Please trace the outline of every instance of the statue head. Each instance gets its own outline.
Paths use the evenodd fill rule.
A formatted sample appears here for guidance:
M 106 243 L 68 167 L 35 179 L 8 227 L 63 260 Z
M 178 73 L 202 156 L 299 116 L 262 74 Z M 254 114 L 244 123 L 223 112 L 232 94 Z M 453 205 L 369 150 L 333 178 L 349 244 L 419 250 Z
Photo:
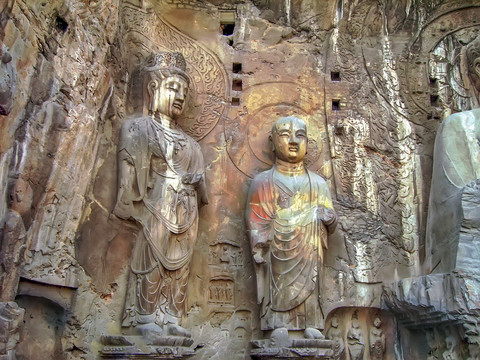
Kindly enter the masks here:
M 331 320 L 331 327 L 336 328 L 337 328 L 339 324 L 338 325 L 338 320 L 336 316 L 333 316 Z
M 445 340 L 446 346 L 448 350 L 452 350 L 457 346 L 455 338 L 451 335 L 448 335 Z
M 272 127 L 270 138 L 276 158 L 289 163 L 298 163 L 302 162 L 307 152 L 307 144 L 308 140 L 307 135 L 307 130 L 305 122 L 299 118 L 292 116 L 279 118 Z
M 379 317 L 376 317 L 373 322 L 373 323 L 376 328 L 380 328 L 380 327 L 382 323 Z
M 474 40 L 468 44 L 466 51 L 466 56 L 468 68 L 468 74 L 471 81 L 476 90 L 480 93 L 480 35 Z
M 149 96 L 148 110 L 150 115 L 157 116 L 162 115 L 174 119 L 181 115 L 184 111 L 187 92 L 188 91 L 189 79 L 185 72 L 186 68 L 186 63 L 182 54 L 178 52 L 159 52 L 151 55 L 142 66 L 143 71 L 147 77 L 147 89 Z
M 22 215 L 26 213 L 30 208 L 32 201 L 33 196 L 33 192 L 29 184 L 24 180 L 20 178 L 10 178 L 8 182 L 7 188 L 8 200 L 8 207 Z

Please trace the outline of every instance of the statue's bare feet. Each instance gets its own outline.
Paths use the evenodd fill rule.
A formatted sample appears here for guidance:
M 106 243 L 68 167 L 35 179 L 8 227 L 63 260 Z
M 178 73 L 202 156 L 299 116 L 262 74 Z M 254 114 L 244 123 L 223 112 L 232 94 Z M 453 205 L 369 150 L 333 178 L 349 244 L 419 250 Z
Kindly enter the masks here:
M 178 325 L 172 324 L 167 324 L 166 326 L 165 324 L 166 335 L 174 336 L 191 337 L 191 332 L 182 327 Z
M 305 328 L 304 337 L 307 339 L 325 339 L 325 337 L 320 330 L 313 328 L 307 328 L 306 330 Z
M 154 323 L 150 323 L 146 324 L 142 324 L 136 327 L 137 329 L 146 341 L 148 343 L 155 343 L 155 340 L 162 336 L 164 332 L 162 328 L 158 325 Z

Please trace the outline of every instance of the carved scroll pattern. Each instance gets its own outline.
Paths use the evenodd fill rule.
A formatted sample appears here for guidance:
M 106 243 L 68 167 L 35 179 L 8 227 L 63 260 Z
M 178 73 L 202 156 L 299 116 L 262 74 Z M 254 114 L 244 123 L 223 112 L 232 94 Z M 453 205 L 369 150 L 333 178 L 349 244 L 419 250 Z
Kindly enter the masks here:
M 418 246 L 417 208 L 414 204 L 416 158 L 415 153 L 415 133 L 408 119 L 408 110 L 403 101 L 401 80 L 398 74 L 399 66 L 391 47 L 388 35 L 381 35 L 382 27 L 373 28 L 363 20 L 367 17 L 383 20 L 375 12 L 379 11 L 377 6 L 370 1 L 352 9 L 351 21 L 346 25 L 351 34 L 340 34 L 337 41 L 338 53 L 331 56 L 330 68 L 341 73 L 344 82 L 345 106 L 328 114 L 331 150 L 334 168 L 338 199 L 348 210 L 339 211 L 346 237 L 350 260 L 355 264 L 355 280 L 365 282 L 379 280 L 382 275 L 380 269 L 394 263 L 408 273 L 414 273 Z M 368 50 L 368 36 L 376 33 L 382 42 L 382 48 L 377 51 Z M 357 221 L 350 220 L 348 214 L 354 210 Z M 351 39 L 360 39 L 357 43 Z
M 180 122 L 188 125 L 184 127 L 185 132 L 197 140 L 202 139 L 213 129 L 226 109 L 226 100 L 229 95 L 227 76 L 223 67 L 215 56 L 193 39 L 182 33 L 155 13 L 136 8 L 131 5 L 126 5 L 123 9 L 124 29 L 126 33 L 135 38 L 134 44 L 142 46 L 142 42 L 153 43 L 156 47 L 166 49 L 170 51 L 180 51 L 184 56 L 187 63 L 187 72 L 192 80 L 190 86 L 194 88 L 195 97 L 193 106 L 185 112 L 190 116 Z

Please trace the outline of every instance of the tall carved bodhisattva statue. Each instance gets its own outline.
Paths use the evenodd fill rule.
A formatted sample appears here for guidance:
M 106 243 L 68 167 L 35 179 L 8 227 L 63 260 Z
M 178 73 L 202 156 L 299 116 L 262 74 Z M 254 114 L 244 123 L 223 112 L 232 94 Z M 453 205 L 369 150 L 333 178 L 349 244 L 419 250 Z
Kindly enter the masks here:
M 372 360 L 381 360 L 384 358 L 384 354 L 386 349 L 386 344 L 385 335 L 381 327 L 382 323 L 379 317 L 375 317 L 373 324 L 375 326 L 370 329 L 370 334 L 369 338 L 370 344 L 370 355 Z
M 139 230 L 131 259 L 131 272 L 126 300 L 123 326 L 135 326 L 143 333 L 189 335 L 180 325 L 185 309 L 185 299 L 190 263 L 197 235 L 199 206 L 207 203 L 204 175 L 204 161 L 198 143 L 182 131 L 176 124 L 176 119 L 184 110 L 188 83 L 185 61 L 181 53 L 165 53 L 153 54 L 141 67 L 141 73 L 145 78 L 146 96 L 145 100 L 149 114 L 130 119 L 123 124 L 118 151 L 118 194 L 114 214 L 123 219 L 132 219 L 138 224 Z
M 427 272 L 446 272 L 459 267 L 464 270 L 474 270 L 479 268 L 480 262 L 480 247 L 477 240 L 480 227 L 480 108 L 473 110 L 452 114 L 442 122 L 436 136 L 426 238 L 426 255 L 425 268 Z M 466 48 L 466 62 L 468 66 L 468 75 L 474 95 L 477 99 L 480 91 L 480 37 L 476 38 Z
M 319 302 L 319 272 L 322 266 L 323 250 L 327 245 L 327 233 L 333 231 L 336 225 L 336 217 L 327 183 L 322 177 L 306 169 L 303 162 L 307 148 L 307 129 L 304 121 L 296 117 L 286 117 L 278 120 L 273 126 L 270 138 L 276 158 L 275 164 L 271 169 L 257 175 L 251 185 L 247 202 L 246 219 L 253 257 L 256 267 L 258 302 L 262 304 L 261 311 L 261 330 L 285 329 L 290 330 L 305 330 L 306 337 L 317 338 L 323 337 L 319 330 L 324 328 L 324 321 Z

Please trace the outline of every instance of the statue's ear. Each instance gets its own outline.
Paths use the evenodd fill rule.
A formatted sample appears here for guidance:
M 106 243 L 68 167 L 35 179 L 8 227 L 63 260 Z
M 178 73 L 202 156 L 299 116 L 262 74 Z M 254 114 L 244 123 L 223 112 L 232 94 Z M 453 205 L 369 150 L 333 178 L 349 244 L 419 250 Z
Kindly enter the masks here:
M 159 83 L 157 79 L 153 79 L 151 80 L 150 80 L 147 86 L 147 90 L 149 95 L 149 108 L 148 106 L 149 111 L 153 114 L 156 110 L 158 105 L 157 102 L 156 91 L 157 91 L 159 87 Z
M 274 152 L 275 152 L 275 147 L 273 141 L 272 135 L 270 133 L 269 138 L 269 143 L 271 147 L 271 151 Z

